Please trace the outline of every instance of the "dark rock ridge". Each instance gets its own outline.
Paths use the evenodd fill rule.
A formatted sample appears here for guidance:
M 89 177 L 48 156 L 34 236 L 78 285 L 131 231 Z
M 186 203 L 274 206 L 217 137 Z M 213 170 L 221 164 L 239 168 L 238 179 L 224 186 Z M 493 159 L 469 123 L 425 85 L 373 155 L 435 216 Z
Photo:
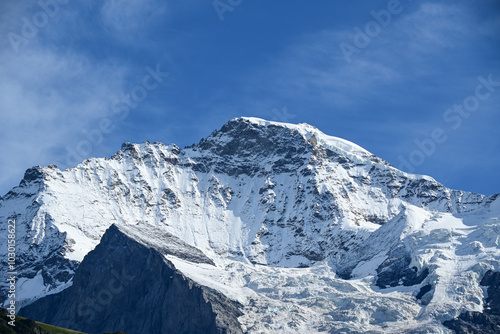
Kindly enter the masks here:
M 352 272 L 356 265 L 361 261 L 366 261 L 376 256 L 380 249 L 388 250 L 386 259 L 376 268 L 377 278 L 375 285 L 381 289 L 403 285 L 404 286 L 412 286 L 422 283 L 429 274 L 429 268 L 425 267 L 419 268 L 411 266 L 411 252 L 399 238 L 405 229 L 407 218 L 406 208 L 402 207 L 401 212 L 392 219 L 387 222 L 371 235 L 367 239 L 359 248 L 353 248 L 350 252 L 345 255 L 343 262 L 341 262 L 341 269 L 337 273 L 341 278 L 346 279 L 352 278 Z
M 442 323 L 447 327 L 453 330 L 458 334 L 489 334 L 500 333 L 500 272 L 494 272 L 490 270 L 485 275 L 480 283 L 482 285 L 487 287 L 488 298 L 486 298 L 483 312 L 472 312 L 470 311 L 462 313 L 459 317 Z
M 122 330 L 144 333 L 162 332 L 164 323 L 169 332 L 239 331 L 237 306 L 213 291 L 195 284 L 180 274 L 163 255 L 167 254 L 208 268 L 223 257 L 236 265 L 225 268 L 235 273 L 223 277 L 255 287 L 255 281 L 285 275 L 288 270 L 267 269 L 263 267 L 307 267 L 325 261 L 340 278 L 376 277 L 378 287 L 412 286 L 401 290 L 412 294 L 416 299 L 393 300 L 373 286 L 369 287 L 380 297 L 352 301 L 357 311 L 372 307 L 383 309 L 369 321 L 367 313 L 343 325 L 350 332 L 392 321 L 404 323 L 417 304 L 428 305 L 436 291 L 449 282 L 437 279 L 442 262 L 440 244 L 449 242 L 458 258 L 468 254 L 494 254 L 490 265 L 498 268 L 498 252 L 493 250 L 495 240 L 489 237 L 497 232 L 497 195 L 487 196 L 448 189 L 429 177 L 404 173 L 352 143 L 323 134 L 311 126 L 274 123 L 256 119 L 233 119 L 196 145 L 182 149 L 161 143 L 123 144 L 122 149 L 110 158 L 93 158 L 63 172 L 52 166 L 29 169 L 20 184 L 0 200 L 0 222 L 16 217 L 19 279 L 27 278 L 26 287 L 22 307 L 49 293 L 74 286 L 67 291 L 44 299 L 26 308 L 46 319 L 87 331 Z M 247 297 L 243 327 L 257 330 L 278 324 L 290 328 L 304 322 L 304 328 L 313 329 L 311 308 L 321 307 L 309 303 L 309 292 L 299 295 L 296 301 L 304 307 L 293 310 L 277 307 L 280 317 L 267 314 L 265 308 L 289 302 L 274 299 L 274 292 L 260 289 L 257 295 Z M 484 224 L 473 227 L 467 236 L 440 227 L 447 217 L 467 220 L 477 209 Z M 457 299 L 466 303 L 481 301 L 471 296 L 478 284 L 475 276 L 465 276 L 464 290 L 457 289 Z M 124 242 L 119 243 L 106 236 L 78 275 L 73 277 L 85 254 L 98 242 L 112 222 L 120 226 L 109 233 Z M 352 312 L 340 313 L 343 308 L 325 303 L 324 310 L 340 316 L 326 315 L 321 321 L 332 323 L 341 317 L 351 318 Z M 459 313 L 444 307 L 432 325 L 442 329 L 442 320 L 454 317 Z M 236 261 L 255 263 L 265 276 L 249 274 L 254 269 L 240 268 Z M 312 267 L 310 289 L 312 295 L 317 294 L 315 280 L 323 277 Z M 200 272 L 184 273 L 199 282 L 206 282 Z M 325 299 L 329 303 L 336 296 L 325 289 Z M 0 255 L 7 249 L 4 237 L 0 242 Z M 420 251 L 430 249 L 437 255 L 431 258 Z M 190 308 L 174 304 L 179 300 L 185 301 Z M 384 311 L 388 304 L 393 312 L 386 317 Z M 0 291 L 7 291 L 7 284 L 0 282 Z M 3 256 L 0 265 L 5 269 L 7 256 Z
M 65 239 L 65 235 L 60 233 L 53 229 L 47 231 L 46 236 L 54 241 L 49 243 L 39 244 L 30 240 L 36 233 L 29 227 L 29 223 L 26 220 L 25 216 L 35 215 L 41 206 L 38 191 L 43 188 L 44 176 L 40 176 L 40 167 L 35 167 L 25 173 L 28 175 L 38 175 L 34 180 L 28 181 L 22 180 L 19 187 L 9 192 L 5 198 L 9 197 L 22 196 L 25 202 L 30 203 L 22 214 L 18 213 L 8 216 L 7 219 L 12 219 L 16 221 L 16 245 L 17 249 L 16 258 L 16 269 L 18 273 L 17 278 L 19 280 L 23 278 L 31 279 L 40 274 L 42 276 L 44 285 L 51 288 L 55 288 L 69 282 L 74 275 L 74 271 L 79 263 L 65 257 L 66 250 L 71 246 Z M 0 289 L 0 300 L 6 300 L 8 291 L 5 286 Z M 54 218 L 48 213 L 44 213 L 43 216 L 46 223 L 51 224 Z M 7 257 L 3 257 L 0 261 L 0 267 L 7 268 Z M 19 245 L 29 245 L 29 252 L 19 248 Z M 3 206 L 0 200 L 0 208 Z M 19 191 L 22 195 L 16 192 Z
M 154 230 L 142 229 L 136 226 L 121 226 L 120 230 L 134 240 L 149 248 L 153 248 L 161 254 L 164 255 L 173 255 L 184 260 L 194 263 L 203 263 L 211 265 L 215 265 L 213 261 L 209 258 L 199 249 L 188 244 L 179 238 L 167 232 L 159 230 Z
M 432 290 L 432 286 L 431 284 L 427 284 L 421 287 L 421 288 L 415 297 L 418 300 L 422 300 L 423 297 Z M 428 304 L 424 302 L 423 302 L 422 304 Z
M 161 252 L 136 241 L 124 231 L 113 225 L 105 233 L 99 245 L 86 256 L 77 270 L 71 287 L 59 293 L 42 298 L 32 304 L 21 309 L 20 314 L 38 321 L 85 332 L 105 332 L 121 330 L 131 334 L 196 333 L 243 333 L 237 319 L 241 314 L 236 303 L 215 291 L 197 284 L 177 271 L 172 263 L 165 259 Z
M 191 150 L 205 153 L 202 157 L 194 158 L 197 163 L 193 168 L 205 172 L 212 168 L 216 172 L 234 175 L 246 174 L 250 176 L 257 175 L 267 175 L 271 173 L 294 173 L 298 170 L 302 173 L 311 173 L 304 168 L 310 163 L 315 163 L 323 159 L 327 159 L 348 165 L 353 163 L 348 158 L 320 145 L 315 135 L 307 140 L 296 130 L 276 125 L 260 126 L 242 118 L 229 120 L 220 130 L 213 131 L 210 136 L 200 141 L 198 145 L 194 145 L 186 148 L 187 151 Z M 379 163 L 389 166 L 387 162 L 371 154 L 366 154 L 366 159 L 372 162 Z M 270 170 L 260 162 L 269 158 L 272 162 Z M 308 125 L 312 129 L 317 129 Z
M 377 269 L 377 278 L 376 285 L 381 288 L 394 287 L 399 285 L 410 286 L 419 284 L 427 277 L 429 272 L 428 268 L 423 269 L 419 275 L 417 267 L 410 268 L 411 258 L 409 254 L 405 250 L 403 246 L 400 246 L 390 252 L 388 257 Z

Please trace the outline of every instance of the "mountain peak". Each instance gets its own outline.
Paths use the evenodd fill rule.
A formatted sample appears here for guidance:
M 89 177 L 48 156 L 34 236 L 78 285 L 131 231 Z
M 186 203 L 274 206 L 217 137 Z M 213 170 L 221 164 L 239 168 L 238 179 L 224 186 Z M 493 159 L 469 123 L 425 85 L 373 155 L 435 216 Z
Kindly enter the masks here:
M 247 117 L 243 116 L 241 117 L 237 117 L 230 120 L 229 122 L 234 121 L 246 122 L 249 123 L 260 126 L 277 126 L 291 128 L 296 128 L 300 127 L 309 128 L 319 131 L 316 127 L 306 123 L 300 123 L 298 124 L 282 122 L 265 120 L 265 119 L 254 117 Z
M 439 332 L 441 319 L 451 319 L 470 305 L 481 309 L 479 281 L 486 269 L 500 268 L 498 244 L 498 205 L 492 204 L 496 197 L 451 190 L 431 178 L 404 173 L 349 141 L 327 135 L 311 125 L 273 122 L 255 118 L 240 117 L 229 121 L 197 144 L 183 149 L 159 143 L 125 144 L 111 159 L 93 158 L 65 171 L 36 167 L 27 171 L 23 186 L 15 187 L 0 203 L 0 222 L 16 217 L 18 235 L 26 237 L 17 244 L 20 287 L 18 299 L 21 305 L 71 286 L 76 269 L 87 254 L 98 245 L 109 226 L 115 224 L 132 239 L 157 250 L 188 276 L 242 302 L 245 318 L 241 319 L 250 332 L 263 332 L 280 324 L 280 318 L 260 310 L 279 308 L 286 327 L 293 320 L 304 333 L 311 328 L 336 328 L 335 318 L 353 322 L 347 331 L 382 332 L 389 325 L 411 321 L 420 313 L 435 318 L 429 332 Z M 365 318 L 342 318 L 352 313 L 351 300 L 355 300 L 360 310 L 369 310 Z M 0 239 L 0 254 L 7 258 L 7 238 Z M 320 315 L 310 300 L 318 300 L 325 313 Z M 8 287 L 5 281 L 0 287 L 0 294 L 5 300 Z M 461 288 L 452 294 L 442 292 L 455 284 Z M 360 287 L 369 294 L 365 300 L 358 299 Z M 481 262 L 470 262 L 472 254 L 481 254 Z M 455 263 L 471 263 L 470 271 Z M 0 230 L 8 233 L 6 223 Z M 449 305 L 451 300 L 464 302 Z M 390 287 L 392 292 L 379 292 Z
M 34 166 L 34 167 L 27 169 L 25 172 L 23 179 L 24 180 L 28 182 L 38 180 L 43 178 L 43 170 L 41 166 Z
M 265 152 L 278 151 L 283 153 L 287 150 L 303 150 L 308 146 L 319 146 L 326 150 L 330 151 L 334 154 L 347 157 L 351 160 L 357 162 L 361 160 L 371 159 L 375 157 L 374 155 L 363 148 L 345 139 L 327 135 L 315 127 L 306 123 L 294 124 L 271 121 L 253 117 L 240 117 L 232 119 L 223 125 L 220 130 L 216 130 L 208 137 L 202 140 L 198 146 L 202 149 L 209 149 L 211 145 L 219 148 L 225 154 L 243 149 L 248 151 L 255 150 L 261 154 L 263 148 Z

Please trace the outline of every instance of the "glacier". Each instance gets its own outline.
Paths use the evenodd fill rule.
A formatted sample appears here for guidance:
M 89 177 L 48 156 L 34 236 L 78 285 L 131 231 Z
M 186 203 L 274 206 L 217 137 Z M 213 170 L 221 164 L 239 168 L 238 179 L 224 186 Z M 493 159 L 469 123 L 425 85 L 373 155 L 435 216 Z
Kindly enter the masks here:
M 7 219 L 16 219 L 17 229 L 18 302 L 23 306 L 69 288 L 76 270 L 87 254 L 95 248 L 108 228 L 114 224 L 155 249 L 161 248 L 166 235 L 179 240 L 165 258 L 192 281 L 215 290 L 241 305 L 239 321 L 245 333 L 452 333 L 443 323 L 465 312 L 483 312 L 488 292 L 480 283 L 486 272 L 500 272 L 500 194 L 488 196 L 448 188 L 428 176 L 405 173 L 357 145 L 346 140 L 326 135 L 312 125 L 277 123 L 256 118 L 240 117 L 231 120 L 197 144 L 182 149 L 177 146 L 146 142 L 141 144 L 124 143 L 119 151 L 110 158 L 92 158 L 62 172 L 55 165 L 29 168 L 20 184 L 0 199 L 0 235 L 7 235 Z M 3 272 L 7 272 L 6 237 L 0 240 L 0 263 Z M 0 297 L 6 301 L 6 282 L 2 280 Z

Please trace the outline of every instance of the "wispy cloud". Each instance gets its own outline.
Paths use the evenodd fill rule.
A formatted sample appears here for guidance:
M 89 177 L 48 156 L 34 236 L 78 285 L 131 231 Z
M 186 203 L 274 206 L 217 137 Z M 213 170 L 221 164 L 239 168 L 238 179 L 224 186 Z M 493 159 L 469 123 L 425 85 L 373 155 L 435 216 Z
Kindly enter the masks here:
M 5 127 L 0 134 L 0 141 L 9 144 L 4 146 L 0 158 L 0 165 L 4 168 L 11 166 L 18 168 L 23 165 L 26 169 L 29 165 L 53 162 L 57 160 L 52 151 L 55 146 L 60 146 L 69 141 L 83 135 L 82 131 L 97 118 L 110 113 L 109 105 L 122 94 L 123 83 L 127 70 L 115 64 L 95 63 L 86 58 L 72 52 L 64 53 L 49 49 L 34 46 L 15 57 L 7 53 L 0 54 L 0 97 L 0 121 Z M 8 177 L 12 174 L 4 169 L 0 179 L 0 183 L 9 182 Z
M 46 23 L 44 32 L 40 27 L 38 34 L 30 39 L 28 43 L 18 50 L 14 50 L 6 37 L 9 32 L 22 33 L 22 17 L 31 18 L 33 12 L 42 11 L 35 2 L 28 2 L 29 5 L 15 6 L 11 3 L 3 4 L 7 12 L 3 12 L 0 34 L 2 38 L 0 56 L 0 123 L 2 127 L 0 134 L 0 142 L 4 143 L 0 157 L 0 189 L 4 192 L 19 181 L 24 170 L 36 164 L 45 165 L 65 160 L 61 158 L 65 144 L 79 139 L 95 120 L 110 113 L 110 105 L 124 95 L 126 79 L 130 72 L 129 68 L 111 59 L 105 60 L 92 58 L 74 48 L 58 44 L 57 35 L 52 38 L 45 32 L 57 28 L 64 30 L 64 26 L 57 24 L 65 21 L 65 16 L 73 14 L 68 10 L 62 10 L 53 19 L 57 27 L 53 27 Z
M 352 113 L 356 106 L 371 100 L 389 100 L 394 104 L 426 101 L 413 101 L 414 97 L 425 95 L 435 89 L 446 95 L 455 87 L 467 90 L 470 80 L 475 81 L 478 74 L 477 69 L 472 70 L 464 77 L 465 68 L 461 61 L 459 52 L 468 52 L 467 48 L 473 48 L 474 39 L 479 35 L 492 36 L 496 30 L 491 27 L 499 22 L 491 21 L 482 22 L 478 17 L 470 15 L 470 11 L 465 5 L 424 3 L 415 8 L 407 9 L 397 17 L 358 55 L 354 55 L 352 63 L 347 63 L 339 47 L 341 41 L 350 41 L 355 33 L 352 29 L 342 30 L 326 30 L 301 36 L 273 60 L 256 69 L 240 80 L 244 88 L 240 95 L 236 95 L 238 99 L 248 95 L 253 100 L 257 96 L 265 98 L 272 96 L 277 100 L 288 101 L 308 101 L 312 104 L 333 108 L 338 112 Z M 365 26 L 361 20 L 359 26 Z M 446 83 L 446 87 L 440 86 Z
M 488 49 L 487 44 L 497 39 L 500 25 L 498 16 L 478 13 L 478 7 L 463 2 L 415 3 L 404 2 L 409 5 L 398 15 L 359 53 L 352 56 L 352 62 L 348 63 L 339 47 L 340 42 L 351 42 L 356 32 L 352 27 L 330 28 L 300 36 L 277 55 L 242 76 L 238 85 L 243 88 L 236 92 L 221 91 L 220 99 L 212 101 L 213 110 L 238 110 L 247 115 L 258 113 L 261 118 L 273 118 L 269 106 L 286 105 L 291 110 L 300 110 L 296 121 L 306 121 L 322 125 L 325 131 L 356 141 L 367 148 L 375 147 L 379 150 L 374 152 L 396 164 L 398 155 L 408 155 L 414 148 L 415 139 L 426 138 L 434 128 L 448 126 L 443 123 L 442 114 L 454 103 L 461 103 L 465 97 L 474 92 L 478 75 L 487 76 L 493 72 L 495 78 L 500 78 L 497 66 L 487 67 L 495 61 L 483 63 L 483 59 L 495 59 L 499 53 Z M 483 134 L 485 127 L 478 124 L 494 120 L 493 110 L 498 110 L 496 96 L 481 104 L 480 114 L 476 113 L 477 122 L 470 118 L 460 131 L 462 148 L 472 154 L 477 150 L 475 138 Z M 443 162 L 453 163 L 456 167 L 470 165 L 470 161 L 465 161 L 455 149 L 458 132 L 449 133 L 450 140 L 438 147 L 440 152 L 427 161 L 436 164 L 435 170 L 423 169 L 416 172 L 427 172 L 436 175 L 443 169 Z M 361 20 L 352 26 L 365 27 L 367 17 L 360 14 Z M 232 96 L 232 106 L 226 96 Z
M 153 21 L 159 19 L 163 20 L 168 19 L 168 1 L 146 0 L 127 0 L 123 1 L 115 0 L 105 0 L 101 9 L 101 15 L 104 26 L 109 29 L 107 30 L 117 38 L 131 40 L 150 26 Z
M 61 168 L 71 167 L 67 162 L 113 152 L 117 147 L 114 141 L 119 136 L 124 137 L 126 123 L 117 122 L 116 106 L 120 103 L 143 93 L 150 95 L 151 88 L 157 84 L 151 77 L 147 82 L 148 90 L 140 88 L 148 71 L 160 71 L 163 76 L 171 62 L 164 50 L 155 50 L 160 53 L 151 57 L 146 46 L 152 41 L 144 37 L 147 31 L 160 19 L 168 18 L 167 2 L 152 0 L 143 1 L 133 0 L 123 1 L 107 0 L 103 2 L 70 3 L 44 9 L 37 1 L 17 2 L 8 0 L 0 5 L 0 38 L 0 123 L 3 127 L 0 133 L 0 142 L 4 143 L 0 157 L 0 195 L 19 182 L 25 169 L 35 165 L 46 165 L 56 163 Z M 89 133 L 97 129 L 101 120 L 108 116 L 112 121 L 113 133 L 107 134 L 105 140 L 94 146 L 89 154 L 78 155 L 77 159 L 68 159 L 68 147 L 73 149 L 86 139 Z M 36 33 L 29 36 L 26 42 L 14 49 L 7 37 L 11 31 L 24 38 L 23 31 L 26 20 L 37 29 Z M 34 25 L 33 16 L 48 18 L 43 25 Z M 128 54 L 143 54 L 145 60 L 131 60 Z M 100 51 L 102 47 L 109 48 L 106 52 Z M 110 148 L 112 142 L 115 146 Z
M 6 36 L 9 31 L 21 33 L 24 17 L 30 19 L 41 10 L 37 0 L 23 1 L 6 0 L 0 3 L 0 76 L 0 122 L 7 130 L 0 132 L 2 143 L 0 190 L 17 183 L 24 169 L 32 165 L 64 162 L 65 147 L 79 142 L 116 103 L 124 98 L 142 79 L 146 67 L 161 63 L 161 69 L 172 73 L 171 81 L 153 94 L 113 133 L 113 140 L 138 140 L 150 136 L 161 137 L 167 127 L 172 141 L 201 137 L 236 115 L 259 116 L 265 118 L 293 118 L 293 122 L 307 122 L 325 127 L 325 131 L 356 141 L 363 146 L 375 144 L 383 158 L 390 157 L 392 150 L 404 155 L 405 147 L 441 122 L 441 114 L 451 105 L 471 93 L 479 75 L 487 76 L 496 69 L 485 67 L 484 59 L 487 64 L 498 64 L 498 53 L 483 46 L 498 37 L 500 19 L 469 3 L 445 1 L 420 3 L 401 1 L 405 8 L 347 64 L 339 43 L 352 41 L 355 26 L 363 27 L 372 18 L 366 8 L 359 16 L 350 9 L 349 17 L 340 24 L 318 24 L 310 29 L 294 29 L 276 44 L 271 37 L 259 35 L 264 30 L 247 31 L 241 36 L 230 28 L 246 29 L 236 20 L 220 25 L 209 1 L 191 0 L 179 2 L 155 0 L 107 0 L 100 2 L 70 2 L 62 7 L 18 53 L 14 52 Z M 274 44 L 273 50 L 258 49 L 255 54 L 232 52 L 247 42 L 245 33 L 251 37 L 247 41 L 270 39 L 261 45 Z M 493 96 L 481 108 L 481 115 L 491 116 L 495 111 Z M 257 13 L 255 4 L 237 12 L 244 21 Z M 94 151 L 91 155 L 108 154 L 109 151 Z M 272 5 L 269 14 L 281 7 Z M 167 123 L 161 127 L 154 127 L 161 122 Z M 291 19 L 284 24 L 295 24 Z M 182 115 L 171 118 L 167 115 Z

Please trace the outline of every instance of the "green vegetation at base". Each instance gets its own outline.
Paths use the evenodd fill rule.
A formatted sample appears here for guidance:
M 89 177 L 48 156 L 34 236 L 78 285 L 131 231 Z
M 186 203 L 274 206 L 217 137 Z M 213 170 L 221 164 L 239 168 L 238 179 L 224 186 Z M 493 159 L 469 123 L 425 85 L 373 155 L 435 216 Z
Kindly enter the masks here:
M 7 317 L 8 313 L 6 309 L 0 307 L 0 334 L 87 334 L 80 332 L 76 331 L 62 328 L 38 322 L 15 315 L 15 326 L 8 325 L 11 319 Z M 113 333 L 103 333 L 106 334 L 127 334 L 123 332 L 115 332 Z

